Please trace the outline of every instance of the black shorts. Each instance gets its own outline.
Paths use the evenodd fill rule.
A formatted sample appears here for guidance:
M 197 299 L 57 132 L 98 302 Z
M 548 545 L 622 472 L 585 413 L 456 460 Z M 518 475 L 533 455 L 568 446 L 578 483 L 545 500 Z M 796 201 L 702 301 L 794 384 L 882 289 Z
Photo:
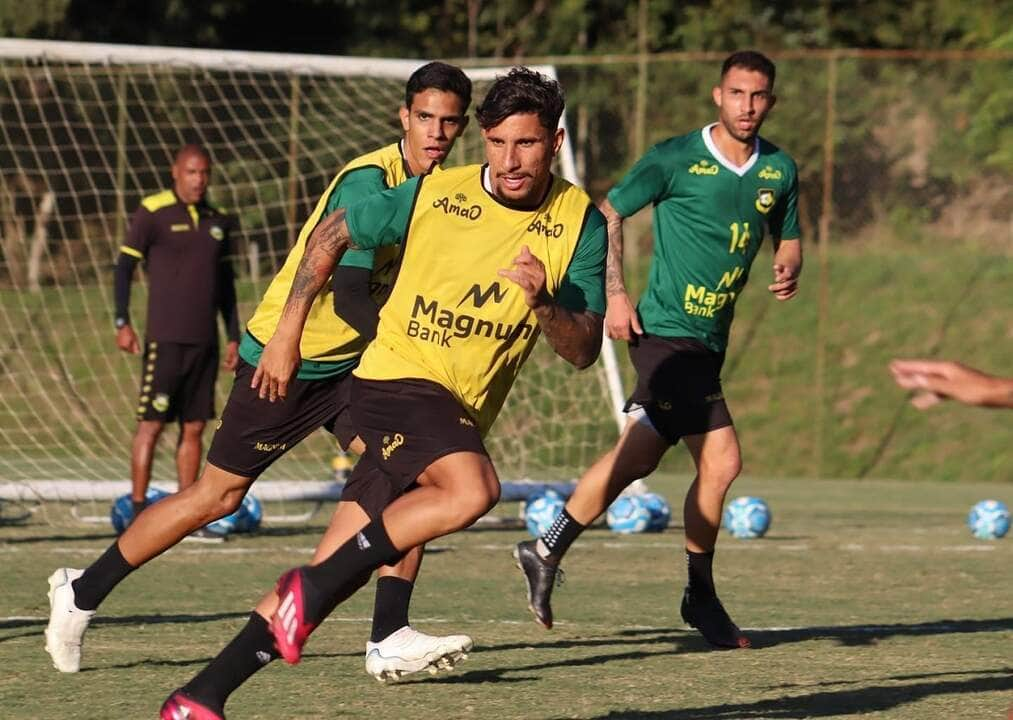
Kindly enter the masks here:
M 733 424 L 721 387 L 720 374 L 724 359 L 724 353 L 715 352 L 696 340 L 688 338 L 666 338 L 644 335 L 629 345 L 630 358 L 637 373 L 637 384 L 624 409 L 628 412 L 641 406 L 656 430 L 667 440 L 674 444 L 683 436 L 704 433 Z
M 420 380 L 374 381 L 352 377 L 352 422 L 366 446 L 366 455 L 374 465 L 390 476 L 394 491 L 399 493 L 409 488 L 426 468 L 439 458 L 455 452 L 467 451 L 488 455 L 477 426 L 450 392 L 436 383 Z
M 295 378 L 288 383 L 286 399 L 272 403 L 259 398 L 258 391 L 249 387 L 255 368 L 240 359 L 236 371 L 235 380 L 208 452 L 207 461 L 219 468 L 244 477 L 256 478 L 278 459 L 318 428 L 324 427 L 334 434 L 341 446 L 346 449 L 357 434 L 351 426 L 349 409 L 350 373 L 320 380 L 302 380 Z
M 357 462 L 341 492 L 341 502 L 356 502 L 367 514 L 372 521 L 379 518 L 385 508 L 402 494 L 415 487 L 415 483 L 404 483 L 383 471 L 369 454 L 365 454 Z
M 215 416 L 214 393 L 219 357 L 217 344 L 199 345 L 152 341 L 146 341 L 143 347 L 140 390 L 137 411 L 137 419 L 170 422 L 177 420 L 181 422 L 204 421 Z

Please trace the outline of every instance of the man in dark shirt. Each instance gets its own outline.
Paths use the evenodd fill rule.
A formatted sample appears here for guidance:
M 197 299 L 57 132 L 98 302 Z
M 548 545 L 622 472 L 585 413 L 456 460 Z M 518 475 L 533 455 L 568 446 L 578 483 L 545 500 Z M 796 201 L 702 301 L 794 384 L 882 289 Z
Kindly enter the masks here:
M 207 419 L 214 417 L 214 390 L 219 354 L 215 311 L 221 311 L 228 339 L 224 367 L 230 370 L 236 367 L 239 327 L 233 272 L 230 261 L 232 221 L 217 208 L 210 205 L 205 198 L 210 176 L 210 157 L 204 148 L 189 143 L 177 151 L 172 168 L 173 188 L 145 198 L 131 219 L 127 240 L 120 250 L 114 277 L 116 342 L 121 351 L 142 355 L 140 392 L 137 408 L 138 425 L 132 442 L 131 473 L 134 516 L 143 508 L 150 479 L 154 448 L 166 422 L 178 420 L 181 426 L 176 458 L 179 489 L 194 484 L 202 455 L 202 433 Z M 143 348 L 132 326 L 128 311 L 133 270 L 138 261 L 143 261 L 150 286 Z

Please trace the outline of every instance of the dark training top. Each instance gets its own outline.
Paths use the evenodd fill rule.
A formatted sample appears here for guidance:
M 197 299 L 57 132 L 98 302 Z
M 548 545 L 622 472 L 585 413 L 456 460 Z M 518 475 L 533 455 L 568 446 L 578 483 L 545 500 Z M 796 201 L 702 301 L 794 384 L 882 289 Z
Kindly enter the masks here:
M 216 311 L 221 311 L 229 341 L 240 339 L 233 271 L 231 265 L 233 220 L 208 203 L 184 204 L 171 189 L 145 198 L 131 219 L 126 243 L 121 248 L 115 278 L 116 318 L 129 323 L 128 309 L 132 271 L 138 260 L 143 260 L 148 278 L 149 292 L 145 337 L 149 340 L 190 344 L 217 344 Z

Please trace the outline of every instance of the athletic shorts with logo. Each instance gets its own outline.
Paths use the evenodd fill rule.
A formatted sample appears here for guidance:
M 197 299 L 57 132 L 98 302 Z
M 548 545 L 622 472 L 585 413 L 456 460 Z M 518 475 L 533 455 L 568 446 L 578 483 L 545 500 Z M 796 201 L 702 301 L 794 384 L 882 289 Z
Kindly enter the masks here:
M 215 417 L 214 394 L 219 357 L 217 344 L 185 344 L 149 340 L 144 343 L 141 358 L 141 378 L 139 398 L 136 413 L 138 420 L 150 420 L 164 422 L 203 421 Z
M 366 446 L 366 454 L 352 473 L 353 478 L 360 472 L 372 472 L 375 467 L 389 477 L 393 492 L 399 494 L 411 488 L 420 474 L 436 460 L 451 453 L 465 451 L 488 455 L 477 426 L 450 392 L 436 383 L 420 380 L 375 381 L 353 377 L 351 398 L 353 424 Z
M 665 439 L 674 444 L 682 437 L 704 433 L 733 424 L 721 387 L 720 373 L 724 360 L 724 353 L 715 352 L 693 338 L 665 338 L 643 334 L 628 346 L 631 361 L 637 373 L 637 384 L 624 409 L 627 413 L 639 407 L 643 409 L 654 427 Z
M 216 467 L 244 477 L 256 478 L 278 459 L 317 429 L 323 427 L 332 433 L 343 448 L 347 448 L 357 434 L 351 426 L 351 416 L 349 412 L 350 372 L 330 378 L 311 380 L 292 379 L 288 385 L 286 399 L 272 403 L 258 397 L 258 391 L 250 387 L 255 368 L 241 359 L 238 364 L 234 383 L 208 453 L 208 462 Z

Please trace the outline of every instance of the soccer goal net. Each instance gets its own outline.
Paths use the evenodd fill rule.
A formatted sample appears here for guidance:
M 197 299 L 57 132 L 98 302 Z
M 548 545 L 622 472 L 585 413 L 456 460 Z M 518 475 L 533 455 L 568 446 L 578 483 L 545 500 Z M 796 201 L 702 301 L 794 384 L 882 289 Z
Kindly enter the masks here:
M 176 148 L 189 141 L 208 147 L 214 164 L 209 198 L 238 217 L 242 228 L 236 259 L 241 322 L 248 318 L 319 196 L 335 173 L 351 158 L 400 138 L 396 112 L 403 100 L 404 80 L 422 62 L 12 40 L 0 40 L 0 473 L 0 498 L 59 500 L 104 500 L 128 489 L 130 447 L 138 388 L 138 360 L 115 349 L 112 315 L 112 269 L 130 214 L 143 197 L 172 185 L 167 172 Z M 595 368 L 578 374 L 541 342 L 489 437 L 489 447 L 503 476 L 557 481 L 572 478 L 614 440 L 621 392 L 610 345 Z M 331 436 L 320 430 L 268 471 L 255 493 L 281 498 L 311 495 L 332 479 L 336 446 Z M 167 428 L 158 450 L 153 475 L 156 486 L 175 488 L 175 428 Z M 482 161 L 480 138 L 474 122 L 456 146 L 449 165 Z M 501 69 L 470 70 L 477 100 Z M 134 284 L 133 317 L 143 319 L 147 288 L 143 281 Z M 560 157 L 559 172 L 577 183 L 569 145 Z M 219 411 L 232 382 L 225 372 L 218 381 Z

